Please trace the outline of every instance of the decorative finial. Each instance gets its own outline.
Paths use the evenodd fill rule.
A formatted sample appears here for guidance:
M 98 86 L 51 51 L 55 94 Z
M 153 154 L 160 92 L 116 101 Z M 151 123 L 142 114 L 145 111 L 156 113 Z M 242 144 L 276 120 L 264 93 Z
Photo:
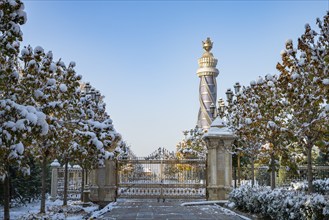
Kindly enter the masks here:
M 212 43 L 209 37 L 208 37 L 205 42 L 201 42 L 203 43 L 203 49 L 208 52 L 212 49 L 213 43 L 213 41 Z

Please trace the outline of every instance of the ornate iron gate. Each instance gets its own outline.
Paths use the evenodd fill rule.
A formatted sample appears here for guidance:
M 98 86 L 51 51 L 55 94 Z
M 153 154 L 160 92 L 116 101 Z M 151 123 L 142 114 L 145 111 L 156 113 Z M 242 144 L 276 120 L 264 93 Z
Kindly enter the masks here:
M 206 161 L 197 159 L 180 160 L 175 158 L 173 154 L 169 154 L 165 149 L 159 147 L 158 154 L 151 154 L 151 156 L 143 158 L 135 158 L 118 160 L 117 169 L 117 175 L 118 197 L 135 198 L 155 198 L 159 199 L 174 198 L 188 199 L 189 198 L 206 198 Z

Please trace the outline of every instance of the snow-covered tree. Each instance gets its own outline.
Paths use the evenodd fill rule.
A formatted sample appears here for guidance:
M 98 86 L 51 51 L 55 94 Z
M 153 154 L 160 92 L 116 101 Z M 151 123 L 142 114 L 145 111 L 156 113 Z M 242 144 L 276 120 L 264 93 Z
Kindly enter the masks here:
M 42 187 L 40 212 L 45 213 L 45 180 L 47 164 L 50 160 L 54 159 L 57 153 L 63 151 L 63 143 L 70 134 L 68 128 L 71 124 L 66 122 L 69 114 L 74 111 L 71 104 L 75 99 L 79 85 L 78 81 L 82 77 L 76 75 L 73 69 L 75 63 L 71 63 L 68 67 L 60 60 L 55 62 L 51 51 L 45 53 L 43 48 L 38 46 L 33 49 L 30 45 L 21 50 L 21 59 L 23 63 L 19 88 L 20 96 L 17 98 L 20 103 L 32 105 L 39 110 L 46 114 L 46 119 L 49 124 L 49 132 L 47 136 L 39 136 L 35 138 L 34 147 L 30 149 L 31 154 L 37 158 L 41 163 L 42 173 Z M 69 147 L 67 142 L 64 147 Z
M 9 219 L 9 198 L 8 163 L 18 168 L 25 173 L 29 174 L 29 168 L 25 164 L 24 156 L 27 152 L 41 162 L 42 178 L 42 187 L 40 212 L 45 213 L 45 175 L 47 163 L 61 153 L 63 162 L 67 165 L 68 161 L 79 155 L 80 137 L 86 138 L 88 143 L 94 146 L 98 151 L 93 152 L 87 149 L 89 153 L 88 158 L 92 160 L 96 157 L 96 164 L 92 163 L 93 167 L 104 164 L 104 160 L 109 157 L 119 155 L 124 147 L 120 135 L 114 130 L 111 118 L 105 114 L 105 104 L 101 102 L 86 111 L 88 117 L 81 121 L 80 96 L 80 76 L 76 74 L 74 69 L 75 63 L 71 62 L 67 67 L 61 60 L 54 62 L 52 52 L 45 53 L 43 48 L 39 46 L 34 48 L 28 46 L 21 50 L 21 55 L 18 60 L 20 44 L 22 33 L 19 25 L 26 23 L 26 16 L 22 2 L 18 0 L 2 0 L 0 4 L 0 127 L 1 134 L 0 145 L 0 179 L 5 181 L 5 219 Z M 66 172 L 66 183 L 67 187 L 67 169 Z
M 282 155 L 284 155 L 287 150 L 286 146 L 283 145 L 284 135 L 287 131 L 286 114 L 285 105 L 286 107 L 286 102 L 284 98 L 276 76 L 266 75 L 264 80 L 261 76 L 256 83 L 254 80 L 250 85 L 253 87 L 254 93 L 253 103 L 256 117 L 253 118 L 255 124 L 258 128 L 259 133 L 258 134 L 261 139 L 263 144 L 261 148 L 260 158 L 263 163 L 267 163 L 271 172 L 271 188 L 275 189 L 275 172 L 279 167 L 279 163 Z
M 8 179 L 10 166 L 16 166 L 26 175 L 30 175 L 30 168 L 27 166 L 25 157 L 26 153 L 25 147 L 30 145 L 32 141 L 31 138 L 35 134 L 46 135 L 48 131 L 48 125 L 46 121 L 46 116 L 42 112 L 38 111 L 32 106 L 26 106 L 20 105 L 9 99 L 0 100 L 0 132 L 1 136 L 0 143 L 0 179 L 5 182 L 4 185 L 4 197 L 7 201 L 5 201 L 5 219 L 9 219 L 9 180 Z M 7 210 L 8 214 L 6 214 Z
M 69 161 L 73 161 L 77 144 L 75 131 L 77 127 L 76 119 L 78 119 L 80 110 L 79 108 L 80 92 L 80 81 L 82 77 L 75 72 L 75 62 L 70 62 L 67 67 L 62 61 L 58 61 L 60 62 L 61 71 L 56 79 L 59 85 L 58 87 L 59 91 L 59 100 L 63 107 L 60 112 L 60 116 L 59 120 L 60 128 L 57 132 L 60 138 L 58 141 L 59 150 L 59 154 L 61 155 L 60 161 L 64 164 L 65 168 L 64 175 L 64 191 L 63 206 L 67 205 L 68 176 L 68 167 Z
M 20 26 L 26 22 L 26 15 L 24 11 L 24 6 L 22 2 L 18 0 L 4 0 L 0 2 L 0 132 L 1 136 L 0 141 L 0 171 L 1 181 L 4 181 L 4 219 L 9 219 L 9 205 L 10 199 L 9 192 L 10 188 L 9 179 L 9 170 L 10 166 L 15 166 L 25 174 L 29 174 L 29 167 L 25 164 L 26 147 L 30 145 L 32 140 L 33 135 L 39 135 L 43 136 L 47 134 L 48 130 L 48 126 L 45 115 L 33 106 L 29 105 L 22 105 L 17 103 L 17 87 L 19 80 L 18 59 L 20 43 L 22 39 L 22 34 Z
M 0 3 L 0 91 L 2 98 L 15 98 L 15 87 L 18 81 L 19 76 L 18 71 L 17 63 L 17 59 L 19 52 L 20 43 L 22 40 L 22 32 L 20 26 L 26 22 L 26 14 L 24 10 L 24 6 L 22 2 L 18 0 L 2 0 Z
M 307 156 L 309 193 L 313 192 L 312 182 L 313 178 L 312 169 L 312 150 L 315 145 L 324 145 L 324 148 L 328 148 L 328 144 L 325 140 L 325 137 L 328 136 L 328 114 L 329 110 L 328 97 L 329 78 L 327 61 L 329 53 L 328 47 L 329 39 L 329 33 L 328 29 L 329 23 L 329 13 L 328 11 L 323 20 L 317 19 L 317 22 L 320 32 L 311 29 L 310 25 L 306 24 L 304 34 L 298 40 L 298 49 L 294 47 L 292 40 L 286 41 L 286 48 L 281 52 L 282 62 L 277 65 L 277 68 L 281 73 L 280 79 L 284 85 L 284 92 L 289 104 L 289 123 L 293 132 L 293 136 L 297 139 L 299 146 L 301 146 Z
M 286 130 L 284 103 L 280 87 L 278 85 L 277 76 L 267 75 L 264 80 L 261 76 L 257 81 L 251 81 L 250 85 L 246 88 L 244 87 L 242 91 L 236 94 L 236 98 L 233 103 L 230 103 L 227 114 L 228 124 L 238 137 L 234 147 L 245 156 L 250 159 L 252 169 L 251 170 L 253 180 L 254 178 L 254 164 L 256 159 L 269 166 L 272 178 L 271 185 L 273 189 L 275 186 L 275 172 L 278 168 L 280 157 L 285 153 L 285 148 L 282 144 L 283 134 Z
M 206 157 L 207 150 L 206 145 L 202 138 L 203 134 L 204 136 L 204 132 L 201 128 L 195 127 L 197 128 L 192 129 L 189 131 L 183 131 L 185 137 L 182 141 L 177 144 L 176 149 L 178 158 L 185 159 L 205 159 Z
M 329 34 L 329 11 L 323 18 L 323 21 L 317 17 L 316 22 L 318 27 L 318 31 L 316 32 L 308 25 L 305 26 L 305 32 L 299 40 L 298 45 L 301 51 L 305 52 L 306 56 L 310 59 L 310 65 L 313 65 L 312 70 L 316 73 L 318 78 L 315 78 L 318 84 L 321 89 L 324 96 L 324 101 L 323 105 L 325 113 L 328 115 L 329 109 L 329 73 Z M 329 123 L 326 122 L 325 131 L 321 134 L 323 134 L 320 141 L 318 141 L 317 146 L 321 149 L 320 153 L 329 154 Z M 328 122 L 328 116 L 325 120 Z
M 79 104 L 79 113 L 78 126 L 75 131 L 77 144 L 75 147 L 75 153 L 74 155 L 75 159 L 82 168 L 84 173 L 91 169 L 104 165 L 106 159 L 114 158 L 123 153 L 126 149 L 124 142 L 121 141 L 121 135 L 115 131 L 110 117 L 106 113 L 105 104 L 103 101 L 103 96 L 98 92 L 99 101 L 92 97 L 95 93 L 84 94 L 81 96 Z M 82 193 L 84 188 L 84 176 L 83 178 Z
M 235 134 L 237 138 L 233 145 L 233 154 L 237 154 L 238 164 L 238 176 L 240 181 L 240 159 L 241 153 L 250 160 L 251 165 L 252 183 L 252 187 L 254 184 L 254 164 L 258 157 L 259 152 L 262 141 L 259 134 L 259 130 L 255 118 L 257 118 L 257 111 L 258 105 L 254 103 L 255 99 L 254 94 L 254 87 L 244 87 L 241 91 L 236 94 L 236 98 L 233 104 L 230 100 L 228 111 L 226 113 L 226 117 L 230 128 Z

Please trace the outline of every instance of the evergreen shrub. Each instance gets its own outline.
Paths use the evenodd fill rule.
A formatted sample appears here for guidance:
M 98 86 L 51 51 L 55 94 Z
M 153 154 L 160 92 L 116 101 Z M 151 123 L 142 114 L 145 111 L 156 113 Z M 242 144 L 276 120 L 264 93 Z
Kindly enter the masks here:
M 329 205 L 328 196 L 316 193 L 308 195 L 303 191 L 294 190 L 293 188 L 279 188 L 272 190 L 268 187 L 251 187 L 247 185 L 244 185 L 239 188 L 234 189 L 230 194 L 229 200 L 230 202 L 229 206 L 246 212 L 259 214 L 266 219 L 273 219 L 284 220 L 288 219 L 313 220 L 322 220 L 329 219 Z

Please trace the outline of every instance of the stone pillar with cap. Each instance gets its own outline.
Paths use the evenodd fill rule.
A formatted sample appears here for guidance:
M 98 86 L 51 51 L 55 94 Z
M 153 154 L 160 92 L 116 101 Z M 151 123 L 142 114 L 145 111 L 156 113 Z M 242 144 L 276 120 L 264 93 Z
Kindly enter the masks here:
M 56 158 L 50 165 L 52 170 L 51 183 L 51 195 L 50 199 L 53 201 L 55 201 L 57 199 L 58 181 L 58 169 L 60 168 L 60 164 Z
M 226 125 L 226 123 L 218 116 L 212 123 L 209 130 L 203 137 L 206 144 L 208 150 L 207 163 L 207 190 L 208 200 L 224 200 L 228 199 L 228 195 L 232 188 L 232 164 L 231 145 L 235 138 L 235 136 Z
M 108 204 L 109 202 L 116 201 L 117 193 L 117 180 L 116 161 L 112 159 L 110 160 L 106 160 L 105 162 L 105 166 L 92 170 L 90 178 L 91 178 L 90 195 L 90 200 L 98 204 L 102 207 Z

